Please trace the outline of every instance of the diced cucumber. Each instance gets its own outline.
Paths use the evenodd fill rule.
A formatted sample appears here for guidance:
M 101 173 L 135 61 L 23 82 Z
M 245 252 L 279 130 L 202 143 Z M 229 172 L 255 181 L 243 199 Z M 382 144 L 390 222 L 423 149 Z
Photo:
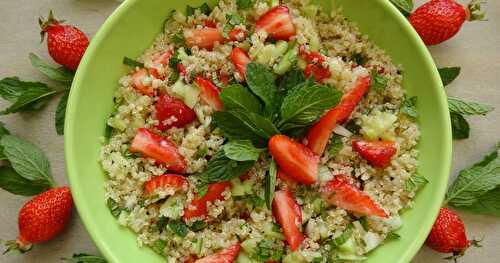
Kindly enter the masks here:
M 280 3 L 280 1 L 278 0 L 268 0 L 270 7 L 274 7 L 279 5 Z
M 284 235 L 280 232 L 276 232 L 274 229 L 274 224 L 271 222 L 266 222 L 263 227 L 264 233 L 265 236 L 271 238 L 269 239 L 273 239 L 284 240 Z
M 285 41 L 279 41 L 275 44 L 270 44 L 266 45 L 260 49 L 256 55 L 256 62 L 267 65 L 268 65 L 275 62 L 280 56 L 284 55 L 288 48 L 288 43 Z
M 312 5 L 308 5 L 302 8 L 301 10 L 306 17 L 311 18 L 315 18 L 319 10 L 319 7 L 316 5 L 310 4 Z
M 236 259 L 235 263 L 259 263 L 259 262 L 252 259 L 244 252 L 240 252 L 237 259 Z
M 198 87 L 185 84 L 181 78 L 179 78 L 174 85 L 173 84 L 172 90 L 177 96 L 181 98 L 188 107 L 193 108 L 196 104 L 198 102 L 198 98 L 200 91 Z
M 277 74 L 282 75 L 286 73 L 297 60 L 298 50 L 298 45 L 295 44 L 294 46 L 287 51 L 278 64 L 274 66 L 274 72 Z
M 127 124 L 125 123 L 123 119 L 121 119 L 117 116 L 114 116 L 108 120 L 108 125 L 112 127 L 121 131 L 123 131 L 127 128 Z
M 303 255 L 300 252 L 296 251 L 289 254 L 288 254 L 283 258 L 282 262 L 285 263 L 305 263 L 307 262 Z
M 246 240 L 241 243 L 241 247 L 245 253 L 251 255 L 255 253 L 257 248 L 257 243 L 261 241 L 260 240 L 256 238 L 252 238 Z
M 368 252 L 374 249 L 380 245 L 382 243 L 383 239 L 378 235 L 372 232 L 368 232 L 363 236 L 363 240 L 365 244 L 365 252 Z
M 307 66 L 307 62 L 303 59 L 299 57 L 297 60 L 297 65 L 301 70 L 305 70 L 305 69 Z
M 183 47 L 182 47 L 177 50 L 178 54 L 178 57 L 181 61 L 187 59 L 188 57 L 188 56 Z
M 338 245 L 338 250 L 341 252 L 348 254 L 353 254 L 355 253 L 358 246 L 354 237 L 351 234 L 351 237 L 345 242 L 339 246 Z
M 172 17 L 176 22 L 180 23 L 184 23 L 186 20 L 186 16 L 182 13 L 176 10 L 175 10 Z
M 232 196 L 244 196 L 250 194 L 252 194 L 253 190 L 252 189 L 252 183 L 247 180 L 243 182 L 238 178 L 235 178 L 231 180 L 232 187 L 231 190 Z
M 175 196 L 170 196 L 160 207 L 159 211 L 161 215 L 175 220 L 180 218 L 184 210 L 183 202 L 183 197 L 182 197 L 178 195 L 173 195 Z

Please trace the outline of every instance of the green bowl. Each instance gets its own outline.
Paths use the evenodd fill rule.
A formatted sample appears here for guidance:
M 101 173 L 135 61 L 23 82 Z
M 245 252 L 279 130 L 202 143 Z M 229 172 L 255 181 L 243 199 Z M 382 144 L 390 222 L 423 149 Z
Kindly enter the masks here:
M 172 9 L 183 10 L 186 4 L 199 5 L 203 1 L 128 0 L 123 3 L 108 19 L 93 39 L 80 65 L 74 80 L 66 113 L 65 136 L 65 148 L 67 168 L 74 200 L 82 220 L 99 249 L 110 262 L 163 262 L 162 258 L 146 247 L 139 248 L 136 243 L 136 237 L 134 233 L 119 225 L 106 206 L 103 185 L 106 177 L 98 162 L 102 136 L 104 135 L 106 120 L 113 108 L 113 94 L 118 85 L 119 78 L 127 72 L 128 68 L 121 63 L 124 56 L 136 57 L 152 44 L 155 37 L 161 30 L 165 19 Z M 318 1 L 327 11 L 333 7 L 342 7 L 344 14 L 377 44 L 386 50 L 396 64 L 401 64 L 404 69 L 404 81 L 403 85 L 410 95 L 418 97 L 419 122 L 421 129 L 420 155 L 418 172 L 428 178 L 429 182 L 418 194 L 412 208 L 402 214 L 403 226 L 398 232 L 401 238 L 387 243 L 369 254 L 369 259 L 365 262 L 409 262 L 422 245 L 430 229 L 440 207 L 446 189 L 451 157 L 451 129 L 446 97 L 438 73 L 428 50 L 407 21 L 388 0 L 342 0 L 328 1 Z

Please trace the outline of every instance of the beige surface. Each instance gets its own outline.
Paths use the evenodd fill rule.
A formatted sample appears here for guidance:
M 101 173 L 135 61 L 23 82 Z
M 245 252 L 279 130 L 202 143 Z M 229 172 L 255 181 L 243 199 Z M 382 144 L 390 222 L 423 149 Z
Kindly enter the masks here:
M 450 94 L 463 98 L 480 101 L 496 106 L 498 110 L 485 117 L 469 117 L 472 129 L 471 139 L 454 143 L 453 168 L 452 175 L 455 176 L 458 171 L 474 162 L 491 150 L 496 141 L 500 141 L 500 49 L 500 1 L 490 0 L 488 22 L 467 24 L 459 35 L 447 43 L 430 49 L 439 67 L 461 65 L 463 74 L 448 89 Z M 0 0 L 0 77 L 18 76 L 26 80 L 35 80 L 46 81 L 46 79 L 31 68 L 27 57 L 29 52 L 34 52 L 47 58 L 45 44 L 40 44 L 36 20 L 39 15 L 46 15 L 49 9 L 53 9 L 55 14 L 78 26 L 91 37 L 117 5 L 116 0 Z M 51 161 L 52 171 L 58 183 L 62 185 L 67 183 L 65 172 L 63 148 L 63 138 L 56 135 L 54 127 L 54 112 L 57 100 L 55 100 L 40 113 L 4 116 L 0 118 L 13 133 L 29 140 L 43 148 Z M 56 262 L 63 257 L 67 257 L 76 252 L 98 253 L 76 214 L 64 233 L 52 241 L 42 245 L 37 245 L 29 254 L 16 256 L 0 256 L 0 262 Z M 482 249 L 470 249 L 461 262 L 487 263 L 500 262 L 500 219 L 491 217 L 462 214 L 467 226 L 469 237 L 484 238 Z M 17 234 L 17 212 L 27 198 L 17 197 L 0 190 L 0 239 L 14 238 Z M 424 248 L 412 262 L 419 263 L 443 262 L 442 256 Z M 2 100 L 0 108 L 6 106 Z

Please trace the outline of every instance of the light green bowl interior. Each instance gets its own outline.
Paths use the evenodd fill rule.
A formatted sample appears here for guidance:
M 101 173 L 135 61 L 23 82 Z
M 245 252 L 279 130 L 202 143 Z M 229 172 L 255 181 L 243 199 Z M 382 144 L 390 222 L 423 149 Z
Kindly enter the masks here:
M 139 248 L 136 242 L 135 234 L 118 224 L 105 205 L 104 188 L 105 174 L 98 163 L 101 140 L 105 130 L 105 122 L 112 110 L 113 102 L 113 94 L 118 85 L 118 79 L 127 72 L 128 68 L 121 63 L 124 56 L 136 57 L 151 45 L 156 35 L 161 31 L 164 20 L 172 8 L 183 11 L 186 4 L 199 5 L 203 1 L 128 0 L 121 5 L 109 18 L 92 41 L 81 63 L 73 83 L 66 115 L 65 138 L 65 145 L 67 168 L 73 195 L 79 213 L 91 236 L 105 257 L 111 262 L 162 262 L 162 258 L 147 248 Z M 318 1 L 327 9 L 333 7 L 342 7 L 344 14 L 358 25 L 362 32 L 367 35 L 388 53 L 396 64 L 401 64 L 404 69 L 404 86 L 410 95 L 418 96 L 419 123 L 421 128 L 420 156 L 418 172 L 428 178 L 429 182 L 423 190 L 419 192 L 412 209 L 403 213 L 403 226 L 398 232 L 401 236 L 400 240 L 390 242 L 373 251 L 366 262 L 409 262 L 423 243 L 436 216 L 445 192 L 450 165 L 451 151 L 451 131 L 446 99 L 441 82 L 431 57 L 426 48 L 403 16 L 386 0 L 342 0 L 328 1 Z

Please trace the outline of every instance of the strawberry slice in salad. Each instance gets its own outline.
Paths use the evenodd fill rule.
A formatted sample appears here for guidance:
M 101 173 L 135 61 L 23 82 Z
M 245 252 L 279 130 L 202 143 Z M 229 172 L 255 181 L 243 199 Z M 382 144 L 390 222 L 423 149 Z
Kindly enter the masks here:
M 335 178 L 325 184 L 320 190 L 322 198 L 330 204 L 334 205 L 342 209 L 357 213 L 358 214 L 368 216 L 376 216 L 386 218 L 388 217 L 387 213 L 367 194 L 363 191 L 350 183 L 346 175 L 337 175 Z
M 184 173 L 187 166 L 186 160 L 184 158 L 179 152 L 177 148 L 168 138 L 160 136 L 145 128 L 140 128 L 134 138 L 129 149 L 131 153 L 141 153 L 146 157 L 154 159 L 159 163 L 165 165 L 168 170 L 180 173 Z
M 325 79 L 329 78 L 332 75 L 328 67 L 323 65 L 326 60 L 325 56 L 324 56 L 318 52 L 314 51 L 308 52 L 305 46 L 301 45 L 299 48 L 299 55 L 308 63 L 304 71 L 306 77 L 308 78 L 312 75 L 317 83 L 323 83 Z
M 155 194 L 160 191 L 171 191 L 174 193 L 178 191 L 183 191 L 187 190 L 188 186 L 188 181 L 184 176 L 175 174 L 165 174 L 163 175 L 155 176 L 149 180 L 144 183 L 144 194 L 147 196 L 151 196 Z
M 293 23 L 288 7 L 280 5 L 273 8 L 260 17 L 256 22 L 256 32 L 263 31 L 267 32 L 269 36 L 276 40 L 284 40 L 288 41 L 291 37 L 295 36 L 296 32 L 295 26 Z
M 200 29 L 184 29 L 184 35 L 186 42 L 187 46 L 192 47 L 196 46 L 201 49 L 205 49 L 209 50 L 213 49 L 215 43 L 223 44 L 225 40 L 223 36 L 222 31 L 217 28 L 205 27 Z
M 234 47 L 232 51 L 230 56 L 231 60 L 239 75 L 242 80 L 245 78 L 246 68 L 247 64 L 251 62 L 251 60 L 249 56 L 246 52 L 246 51 L 241 48 L 237 47 Z
M 219 182 L 217 183 L 213 183 L 209 185 L 206 193 L 201 197 L 195 197 L 189 205 L 185 207 L 183 217 L 184 221 L 188 221 L 193 218 L 206 218 L 208 213 L 207 208 L 207 202 L 213 202 L 217 200 L 222 200 L 225 198 L 222 194 L 227 188 L 231 186 L 231 182 Z
M 210 80 L 199 76 L 198 75 L 195 79 L 195 83 L 197 84 L 200 89 L 200 97 L 202 101 L 211 106 L 216 110 L 219 111 L 223 109 L 223 104 L 219 96 L 220 92 L 216 85 Z
M 357 152 L 373 166 L 377 168 L 383 169 L 389 166 L 392 157 L 397 151 L 396 147 L 395 142 L 391 141 L 370 141 L 358 140 L 356 139 L 352 141 L 352 148 Z
M 270 153 L 276 161 L 281 170 L 287 175 L 296 181 L 303 184 L 309 185 L 313 184 L 317 181 L 318 171 L 319 157 L 304 145 L 284 135 L 275 135 L 269 140 L 268 145 Z
M 242 41 L 246 39 L 248 35 L 248 32 L 242 29 L 238 28 L 234 28 L 228 33 L 229 39 L 229 41 Z
M 146 84 L 146 78 L 150 78 L 146 69 L 137 69 L 132 75 L 132 85 L 137 92 L 144 94 L 142 95 L 152 96 L 154 95 L 154 91 L 152 87 L 151 86 Z
M 290 246 L 291 250 L 294 251 L 298 249 L 304 239 L 304 237 L 300 230 L 298 226 L 302 224 L 302 220 L 301 209 L 295 200 L 292 193 L 288 190 L 280 190 L 275 192 L 274 197 L 272 204 L 272 208 L 273 214 L 276 220 L 281 227 L 285 236 L 286 241 Z
M 215 254 L 209 255 L 195 261 L 193 262 L 198 263 L 230 263 L 235 262 L 235 261 L 238 256 L 241 247 L 240 246 L 239 242 L 227 248 L 223 249 L 216 253 Z
M 343 95 L 339 104 L 322 116 L 319 121 L 310 128 L 306 136 L 307 146 L 315 153 L 320 156 L 323 154 L 332 132 L 337 124 L 345 122 L 349 117 L 366 92 L 368 91 L 371 84 L 371 79 L 370 75 L 365 77 L 359 77 L 356 81 L 353 88 L 347 93 Z
M 282 169 L 278 169 L 277 173 L 277 177 L 290 189 L 294 189 L 297 187 L 298 183 L 295 179 L 287 175 Z
M 173 50 L 168 50 L 167 52 L 161 53 L 156 54 L 152 62 L 153 62 L 153 67 L 149 68 L 148 70 L 149 74 L 157 79 L 165 80 L 166 77 L 162 75 L 158 72 L 158 67 L 164 67 L 168 65 L 169 61 L 173 54 Z
M 156 113 L 156 117 L 160 123 L 155 127 L 162 131 L 164 131 L 172 127 L 183 127 L 196 119 L 196 113 L 190 108 L 181 100 L 164 94 L 159 96 L 158 100 L 155 105 Z

